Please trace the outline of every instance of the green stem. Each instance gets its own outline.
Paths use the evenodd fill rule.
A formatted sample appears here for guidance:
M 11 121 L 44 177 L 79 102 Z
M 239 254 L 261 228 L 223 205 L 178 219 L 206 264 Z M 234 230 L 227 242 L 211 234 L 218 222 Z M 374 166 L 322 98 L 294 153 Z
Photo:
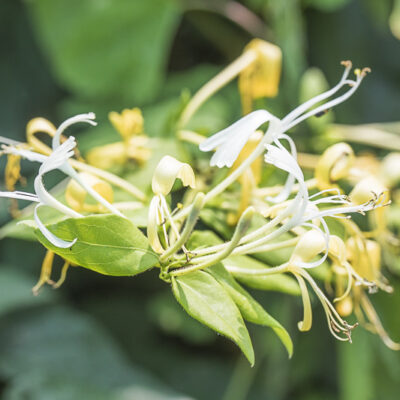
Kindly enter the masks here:
M 185 127 L 185 126 L 191 118 L 204 102 L 224 86 L 231 81 L 244 69 L 250 65 L 256 60 L 257 56 L 256 52 L 252 50 L 248 50 L 207 83 L 194 95 L 187 105 L 182 113 L 177 125 L 179 130 Z

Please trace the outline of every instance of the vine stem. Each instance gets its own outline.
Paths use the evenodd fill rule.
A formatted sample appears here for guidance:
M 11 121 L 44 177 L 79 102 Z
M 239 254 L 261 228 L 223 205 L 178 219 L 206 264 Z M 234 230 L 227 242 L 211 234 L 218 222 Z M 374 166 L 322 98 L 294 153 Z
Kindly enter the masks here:
M 197 92 L 189 102 L 182 113 L 177 125 L 178 125 L 178 130 L 184 127 L 195 113 L 205 101 L 224 86 L 231 81 L 244 69 L 250 65 L 256 60 L 257 56 L 256 52 L 253 50 L 249 50 L 244 52 L 244 53 L 207 83 Z

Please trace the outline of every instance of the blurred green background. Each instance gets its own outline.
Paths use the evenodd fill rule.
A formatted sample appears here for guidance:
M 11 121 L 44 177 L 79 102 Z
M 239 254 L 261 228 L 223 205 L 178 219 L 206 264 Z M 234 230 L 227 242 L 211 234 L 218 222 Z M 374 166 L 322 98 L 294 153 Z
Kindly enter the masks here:
M 96 111 L 99 127 L 95 130 L 74 132 L 83 151 L 94 145 L 116 141 L 118 136 L 107 120 L 108 111 L 138 106 L 143 109 L 146 132 L 151 136 L 171 136 L 171 121 L 180 109 L 182 89 L 188 89 L 192 93 L 241 53 L 244 46 L 255 36 L 280 45 L 284 55 L 281 89 L 276 99 L 259 102 L 282 118 L 298 102 L 301 76 L 311 66 L 321 68 L 331 85 L 340 77 L 340 60 L 351 59 L 356 66 L 370 66 L 373 72 L 355 96 L 335 111 L 336 122 L 350 124 L 400 120 L 400 41 L 393 36 L 388 23 L 394 3 L 389 0 L 192 0 L 0 0 L 0 135 L 24 141 L 26 122 L 33 117 L 42 116 L 57 124 L 75 113 Z M 251 326 L 256 355 L 256 367 L 250 368 L 235 346 L 188 317 L 175 302 L 167 285 L 159 280 L 155 271 L 131 279 L 102 276 L 87 270 L 71 270 L 65 283 L 58 292 L 46 287 L 37 298 L 32 296 L 31 289 L 37 279 L 45 250 L 37 243 L 4 237 L 0 242 L 0 395 L 5 400 L 130 399 L 196 399 L 200 400 L 287 399 L 341 399 L 346 400 L 397 399 L 400 391 L 400 355 L 387 349 L 378 338 L 361 329 L 355 331 L 352 345 L 336 342 L 329 334 L 321 307 L 316 303 L 314 325 L 310 333 L 300 334 L 295 326 L 302 313 L 301 300 L 279 293 L 254 293 L 288 329 L 294 338 L 295 350 L 292 361 L 271 331 Z M 219 130 L 240 116 L 240 102 L 235 82 L 212 99 L 194 119 L 195 128 L 205 133 Z M 400 340 L 400 280 L 392 275 L 395 294 L 376 294 L 373 299 L 387 329 L 395 339 Z M 300 149 L 318 152 L 323 144 L 311 140 L 304 125 L 296 137 Z M 8 203 L 1 199 L 0 222 L 9 222 Z M 35 165 L 24 164 L 23 176 L 34 177 Z M 4 169 L 5 159 L 1 157 L 0 167 Z

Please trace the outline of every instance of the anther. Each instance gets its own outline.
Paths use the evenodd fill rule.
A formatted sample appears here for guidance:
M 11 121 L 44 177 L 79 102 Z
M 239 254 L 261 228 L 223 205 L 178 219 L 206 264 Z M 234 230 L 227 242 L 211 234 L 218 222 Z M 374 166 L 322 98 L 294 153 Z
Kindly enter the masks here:
M 344 66 L 346 68 L 350 68 L 348 69 L 352 68 L 352 62 L 349 60 L 344 60 L 343 62 L 342 60 L 340 64 Z

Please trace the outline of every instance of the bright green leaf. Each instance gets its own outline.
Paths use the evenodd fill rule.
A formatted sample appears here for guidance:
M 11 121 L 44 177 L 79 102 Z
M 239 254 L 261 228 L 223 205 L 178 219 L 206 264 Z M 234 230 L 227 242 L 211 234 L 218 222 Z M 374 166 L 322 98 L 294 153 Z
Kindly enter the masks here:
M 77 242 L 69 249 L 58 248 L 48 242 L 37 228 L 35 234 L 44 246 L 69 261 L 80 266 L 87 268 L 102 274 L 116 276 L 132 276 L 145 271 L 157 264 L 159 258 L 151 249 L 147 239 L 142 233 L 130 220 L 114 215 L 100 215 L 80 218 L 69 218 L 53 225 L 47 225 L 48 229 L 58 237 L 67 241 L 71 241 L 77 238 Z
M 239 310 L 229 295 L 220 283 L 219 283 L 209 274 L 203 271 L 198 271 L 172 279 L 173 292 L 177 300 L 189 315 L 221 334 L 226 336 L 235 342 L 241 349 L 249 361 L 252 366 L 254 363 L 254 352 L 248 332 Z
M 265 310 L 251 295 L 236 282 L 223 266 L 222 264 L 219 264 L 207 269 L 207 270 L 225 289 L 231 297 L 238 307 L 244 319 L 253 323 L 264 326 L 271 327 L 280 339 L 286 348 L 290 357 L 292 356 L 293 350 L 293 343 L 288 333 L 284 327 L 270 315 Z

